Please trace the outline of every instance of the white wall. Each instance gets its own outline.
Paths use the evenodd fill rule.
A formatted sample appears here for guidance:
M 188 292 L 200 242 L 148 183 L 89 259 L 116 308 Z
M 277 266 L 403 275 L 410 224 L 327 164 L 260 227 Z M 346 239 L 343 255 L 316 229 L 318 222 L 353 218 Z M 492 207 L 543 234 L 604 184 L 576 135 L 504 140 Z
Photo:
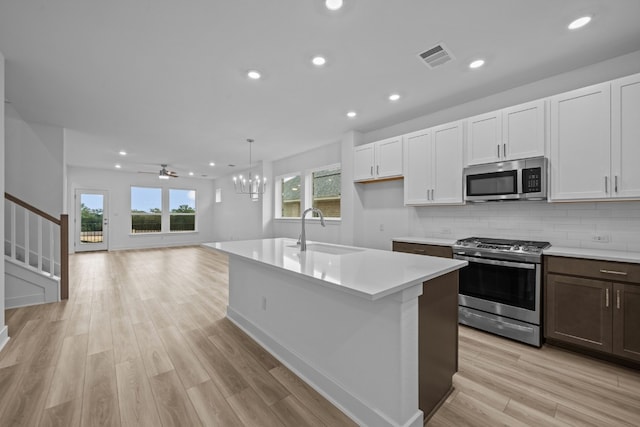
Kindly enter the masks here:
M 5 105 L 4 101 L 5 97 L 5 67 L 4 56 L 0 52 L 0 96 L 3 100 L 0 110 L 0 166 L 2 169 L 0 172 L 0 190 L 4 195 L 5 187 L 5 137 Z M 0 350 L 4 347 L 8 340 L 8 329 L 5 323 L 5 278 L 4 261 L 0 265 Z M 0 241 L 4 242 L 4 225 L 0 228 Z M 0 222 L 4 224 L 4 209 L 0 209 Z
M 214 190 L 213 181 L 209 180 L 180 177 L 176 179 L 160 180 L 154 175 L 141 174 L 75 167 L 70 166 L 67 171 L 68 193 L 68 206 L 70 230 L 70 252 L 73 252 L 75 212 L 74 197 L 75 189 L 92 190 L 104 190 L 108 191 L 109 225 L 109 250 L 116 250 L 197 244 L 213 241 L 213 225 L 214 219 L 213 212 Z M 130 186 L 145 186 L 162 188 L 189 189 L 196 189 L 197 232 L 174 233 L 130 234 Z
M 64 178 L 64 129 L 57 127 L 26 122 L 12 106 L 8 105 L 5 112 L 5 188 L 7 192 L 21 199 L 56 218 L 63 212 Z
M 632 53 L 554 76 L 535 82 L 462 104 L 454 105 L 449 108 L 437 111 L 429 111 L 425 105 L 425 114 L 414 119 L 383 128 L 375 129 L 364 134 L 362 143 L 370 142 L 392 137 L 484 113 L 530 101 L 558 94 L 575 89 L 633 74 L 640 72 L 640 50 Z
M 221 202 L 213 204 L 213 220 L 212 241 L 221 241 L 255 239 L 270 237 L 271 229 L 271 221 L 263 212 L 263 204 L 271 201 L 269 193 L 266 198 L 261 196 L 257 201 L 252 201 L 247 194 L 236 194 L 232 178 L 232 174 L 215 179 L 214 184 L 214 194 L 217 189 L 221 189 Z M 261 164 L 253 168 L 253 173 L 262 176 L 271 166 L 263 168 Z M 248 176 L 248 170 L 244 171 L 238 171 L 234 174 Z M 267 192 L 273 193 L 273 186 L 269 184 Z M 267 175 L 268 181 L 273 182 L 272 178 Z
M 359 246 L 387 249 L 391 248 L 391 238 L 405 235 L 448 238 L 469 237 L 473 235 L 484 235 L 488 237 L 522 237 L 537 240 L 547 240 L 556 245 L 576 247 L 595 247 L 605 249 L 640 250 L 640 202 L 616 202 L 556 204 L 526 202 L 440 207 L 403 207 L 402 180 L 389 183 L 357 184 L 363 205 L 362 216 L 356 219 L 354 243 Z M 633 53 L 559 75 L 445 110 L 422 116 L 412 120 L 363 134 L 363 143 L 394 136 L 482 113 L 640 72 L 640 51 Z M 593 243 L 590 237 L 595 233 L 610 235 L 610 243 Z M 384 226 L 384 231 L 380 232 L 380 225 Z

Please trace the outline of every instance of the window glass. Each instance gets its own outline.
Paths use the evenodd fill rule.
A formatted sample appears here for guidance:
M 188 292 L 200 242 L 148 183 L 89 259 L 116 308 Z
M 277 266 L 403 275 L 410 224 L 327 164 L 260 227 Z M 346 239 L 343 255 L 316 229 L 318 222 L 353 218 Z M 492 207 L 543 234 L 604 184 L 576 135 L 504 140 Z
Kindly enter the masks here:
M 162 221 L 162 188 L 135 187 L 131 187 L 131 234 L 160 232 Z
M 311 174 L 312 184 L 312 207 L 320 209 L 325 217 L 330 218 L 341 218 L 340 208 L 341 196 L 341 170 L 340 166 L 335 166 L 329 168 L 315 171 Z M 313 216 L 318 216 L 315 212 Z
M 301 200 L 300 196 L 301 190 L 301 179 L 300 175 L 291 175 L 293 176 L 283 177 L 281 181 L 281 210 L 280 215 L 282 218 L 293 217 L 299 217 L 301 213 Z
M 173 189 L 169 189 L 169 199 L 170 219 L 169 223 L 170 227 L 170 231 L 195 231 L 196 205 L 196 190 Z

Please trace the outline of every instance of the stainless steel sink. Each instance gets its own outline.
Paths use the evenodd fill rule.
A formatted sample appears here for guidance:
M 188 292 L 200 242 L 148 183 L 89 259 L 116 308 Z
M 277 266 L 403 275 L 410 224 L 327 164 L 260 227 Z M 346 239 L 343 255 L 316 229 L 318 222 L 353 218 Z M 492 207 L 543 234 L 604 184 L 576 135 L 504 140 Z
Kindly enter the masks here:
M 307 251 L 312 251 L 319 252 L 336 255 L 342 255 L 360 252 L 364 251 L 364 249 L 354 248 L 353 247 L 335 246 L 326 244 L 316 243 L 308 243 L 307 246 Z M 289 245 L 289 247 L 295 248 L 299 248 L 299 245 Z

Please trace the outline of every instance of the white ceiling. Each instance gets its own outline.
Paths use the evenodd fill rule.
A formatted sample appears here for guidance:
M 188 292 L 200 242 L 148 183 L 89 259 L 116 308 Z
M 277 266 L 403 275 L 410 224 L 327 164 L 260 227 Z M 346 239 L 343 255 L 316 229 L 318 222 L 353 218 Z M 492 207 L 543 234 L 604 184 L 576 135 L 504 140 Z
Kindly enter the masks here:
M 232 172 L 228 164 L 248 167 L 248 138 L 254 138 L 254 160 L 274 160 L 340 140 L 342 134 L 351 130 L 366 132 L 599 61 L 640 49 L 640 0 L 345 0 L 345 7 L 337 13 L 324 9 L 323 0 L 195 0 L 183 2 L 171 0 L 0 0 L 0 50 L 6 57 L 6 97 L 24 120 L 67 128 L 68 164 L 111 169 L 118 161 L 126 171 L 156 170 L 162 162 L 184 175 L 188 170 L 211 178 Z M 445 43 L 456 59 L 439 68 L 430 70 L 415 55 L 440 42 Z M 586 13 L 594 16 L 591 25 L 573 32 L 565 28 L 571 20 Z M 309 61 L 316 54 L 326 55 L 329 64 L 316 69 Z M 471 71 L 466 65 L 476 57 L 486 58 L 486 67 Z M 261 70 L 263 79 L 250 82 L 245 73 L 250 69 Z M 386 99 L 392 91 L 403 95 L 395 104 Z M 349 120 L 345 114 L 353 108 L 359 115 Z M 122 148 L 130 153 L 125 159 L 117 154 Z

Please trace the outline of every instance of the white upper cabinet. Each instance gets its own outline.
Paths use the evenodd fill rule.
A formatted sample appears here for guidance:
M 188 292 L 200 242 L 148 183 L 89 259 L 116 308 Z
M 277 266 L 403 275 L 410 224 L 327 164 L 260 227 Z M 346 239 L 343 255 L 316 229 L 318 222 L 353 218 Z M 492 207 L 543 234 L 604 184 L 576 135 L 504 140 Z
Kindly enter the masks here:
M 551 201 L 574 200 L 591 200 L 636 199 L 640 198 L 640 169 L 637 164 L 640 157 L 640 73 L 627 77 L 562 94 L 551 98 Z
M 613 183 L 613 195 L 617 197 L 630 198 L 640 198 L 640 73 L 627 77 L 612 81 L 612 160 L 611 164 Z
M 427 204 L 431 202 L 431 192 L 432 186 L 431 167 L 432 163 L 431 158 L 432 153 L 431 138 L 431 129 L 411 133 L 404 136 L 405 173 L 404 186 L 404 199 L 405 205 L 414 205 Z
M 406 205 L 449 204 L 459 204 L 463 203 L 462 171 L 463 167 L 463 127 L 461 122 L 456 122 L 404 135 L 405 153 L 405 175 L 404 188 Z
M 499 161 L 501 157 L 502 134 L 501 113 L 498 111 L 475 116 L 467 119 L 467 147 L 468 165 L 489 163 Z
M 545 100 L 535 101 L 472 117 L 467 120 L 467 165 L 490 163 L 499 161 L 519 159 L 544 155 L 545 143 Z
M 396 137 L 362 145 L 354 148 L 354 181 L 368 181 L 386 178 L 401 177 L 403 174 L 403 152 L 402 137 Z
M 610 82 L 576 90 L 555 96 L 550 99 L 551 150 L 550 157 L 551 181 L 551 200 L 562 200 L 600 199 L 609 197 L 611 190 L 610 169 L 611 159 Z

